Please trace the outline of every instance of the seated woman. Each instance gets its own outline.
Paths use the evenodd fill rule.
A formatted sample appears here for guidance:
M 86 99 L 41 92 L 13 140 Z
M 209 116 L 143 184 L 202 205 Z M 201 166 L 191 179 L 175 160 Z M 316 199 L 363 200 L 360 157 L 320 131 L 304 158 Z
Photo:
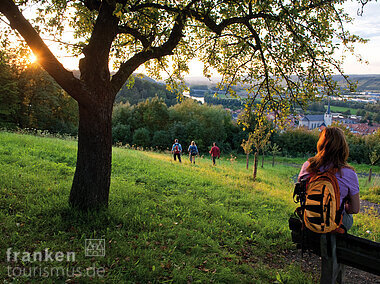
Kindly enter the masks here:
M 302 178 L 306 178 L 311 174 L 326 171 L 331 169 L 335 169 L 337 170 L 335 175 L 337 179 L 340 191 L 340 204 L 345 200 L 343 215 L 343 225 L 347 231 L 352 227 L 353 221 L 352 214 L 357 214 L 360 208 L 359 189 L 359 184 L 357 175 L 352 167 L 348 165 L 347 161 L 349 154 L 349 148 L 342 130 L 336 127 L 328 127 L 321 131 L 317 145 L 317 154 L 313 157 L 309 158 L 303 165 L 298 177 L 299 182 Z

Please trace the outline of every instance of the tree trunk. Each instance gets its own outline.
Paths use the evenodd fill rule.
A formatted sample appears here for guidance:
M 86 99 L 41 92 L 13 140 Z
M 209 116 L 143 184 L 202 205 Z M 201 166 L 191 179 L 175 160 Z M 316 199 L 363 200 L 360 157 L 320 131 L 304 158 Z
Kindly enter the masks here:
M 108 206 L 109 191 L 111 171 L 112 145 L 112 127 L 111 123 L 112 117 L 112 104 L 107 103 L 91 107 L 83 107 L 79 106 L 78 152 L 77 153 L 77 163 L 69 200 L 71 206 L 76 207 L 82 210 L 95 209 Z
M 264 158 L 265 160 L 264 152 L 262 152 L 262 159 L 261 168 L 264 168 Z
M 249 165 L 249 153 L 247 153 L 246 156 L 246 168 L 248 171 Z
M 368 180 L 369 184 L 371 182 L 372 174 L 372 167 L 370 167 Z
M 257 150 L 254 154 L 254 167 L 253 174 L 253 178 L 254 182 L 256 180 L 258 163 L 258 153 Z

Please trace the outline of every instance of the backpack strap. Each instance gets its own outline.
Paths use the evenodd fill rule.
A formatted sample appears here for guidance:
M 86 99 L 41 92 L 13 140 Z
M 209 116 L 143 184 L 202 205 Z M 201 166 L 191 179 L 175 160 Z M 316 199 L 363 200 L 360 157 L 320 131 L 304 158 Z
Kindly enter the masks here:
M 339 226 L 336 230 L 333 231 L 333 232 L 341 234 L 343 234 L 347 232 L 347 230 L 343 224 L 342 222 L 345 203 L 349 198 L 347 195 L 342 201 L 342 202 L 339 207 L 339 208 L 336 213 L 335 223 Z M 332 168 L 328 170 L 328 172 L 336 177 L 335 175 L 338 173 L 339 169 L 337 168 Z M 340 202 L 340 189 L 338 183 L 337 186 L 338 191 L 336 192 L 335 193 L 337 202 Z

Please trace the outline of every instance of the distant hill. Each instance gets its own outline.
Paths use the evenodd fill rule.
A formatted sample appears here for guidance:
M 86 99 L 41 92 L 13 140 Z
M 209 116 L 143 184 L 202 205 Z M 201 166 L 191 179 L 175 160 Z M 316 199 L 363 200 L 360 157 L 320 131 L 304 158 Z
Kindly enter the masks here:
M 352 74 L 348 76 L 350 81 L 357 83 L 357 91 L 362 92 L 380 92 L 380 74 L 364 74 L 362 75 Z M 220 79 L 221 78 L 217 77 L 210 79 L 200 76 L 196 77 L 189 77 L 185 78 L 186 83 L 192 88 L 199 89 L 208 88 L 212 88 L 216 86 Z M 133 75 L 140 80 L 147 81 L 152 84 L 156 84 L 161 89 L 164 84 L 163 82 L 158 82 L 151 78 L 143 74 L 137 74 L 137 73 Z M 333 75 L 333 79 L 337 82 L 340 87 L 347 90 L 347 85 L 344 78 L 340 75 Z M 75 76 L 79 78 L 80 74 L 79 70 L 72 70 Z
M 349 79 L 353 82 L 357 83 L 357 91 L 364 92 L 362 91 L 371 92 L 380 92 L 380 74 L 367 74 L 369 75 L 363 74 L 365 75 L 349 75 Z M 337 81 L 339 86 L 347 90 L 347 86 L 345 81 L 343 77 L 339 75 L 336 75 L 332 78 L 336 81 Z
M 138 77 L 143 80 L 146 80 L 152 83 L 158 83 L 158 82 L 151 78 L 141 73 L 134 73 L 133 76 Z M 71 70 L 72 73 L 73 71 L 74 77 L 79 78 L 80 78 L 80 71 L 78 70 Z M 116 72 L 111 72 L 111 75 L 114 75 L 115 73 Z
M 151 83 L 163 85 L 165 83 L 157 82 L 157 81 L 153 79 L 148 76 L 145 75 L 141 73 L 133 73 L 133 76 L 138 78 L 142 80 L 145 80 Z
M 128 81 L 122 88 L 116 96 L 115 102 L 118 103 L 122 102 L 124 103 L 128 102 L 133 105 L 146 100 L 147 99 L 157 96 L 165 101 L 166 105 L 169 106 L 175 105 L 178 101 L 175 94 L 167 90 L 165 84 L 160 83 L 147 76 L 138 74 L 133 74 L 135 81 L 131 89 L 128 85 Z
M 353 75 L 348 75 L 350 80 L 358 83 L 357 91 L 378 92 L 380 92 L 380 74 L 369 74 L 359 75 L 351 74 Z M 200 86 L 215 87 L 218 82 L 218 78 L 213 78 L 212 80 L 202 77 L 191 77 L 186 79 L 186 83 L 191 87 L 197 88 L 198 90 Z M 347 85 L 344 79 L 341 75 L 334 75 L 333 78 L 336 82 L 337 81 L 339 86 L 344 89 L 347 89 Z

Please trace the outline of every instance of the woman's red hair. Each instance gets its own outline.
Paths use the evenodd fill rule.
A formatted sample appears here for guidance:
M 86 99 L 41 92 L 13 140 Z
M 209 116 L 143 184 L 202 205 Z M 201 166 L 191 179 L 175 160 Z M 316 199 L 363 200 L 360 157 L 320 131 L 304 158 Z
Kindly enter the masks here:
M 319 136 L 319 139 L 317 145 L 317 154 L 313 157 L 308 160 L 310 164 L 306 170 L 310 173 L 317 173 L 321 167 L 327 168 L 335 168 L 339 170 L 344 167 L 352 168 L 347 164 L 347 160 L 349 155 L 349 149 L 348 144 L 345 138 L 344 132 L 340 129 L 336 127 L 329 127 L 324 129 L 323 129 Z

